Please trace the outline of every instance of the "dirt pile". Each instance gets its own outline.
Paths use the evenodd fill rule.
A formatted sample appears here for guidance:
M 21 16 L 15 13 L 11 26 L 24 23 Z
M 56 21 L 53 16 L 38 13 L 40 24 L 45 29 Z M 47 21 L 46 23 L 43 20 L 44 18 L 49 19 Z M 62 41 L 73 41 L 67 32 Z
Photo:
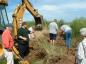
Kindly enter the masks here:
M 75 62 L 75 49 L 73 48 L 70 49 L 68 55 L 67 53 L 67 49 L 66 49 L 64 41 L 62 39 L 58 38 L 57 39 L 56 45 L 54 46 L 51 45 L 48 40 L 49 35 L 47 30 L 43 30 L 42 32 L 38 31 L 40 32 L 36 32 L 36 37 L 37 35 L 36 39 L 30 41 L 30 45 L 33 46 L 33 50 L 30 51 L 30 53 L 27 58 L 31 63 L 32 64 L 74 64 Z

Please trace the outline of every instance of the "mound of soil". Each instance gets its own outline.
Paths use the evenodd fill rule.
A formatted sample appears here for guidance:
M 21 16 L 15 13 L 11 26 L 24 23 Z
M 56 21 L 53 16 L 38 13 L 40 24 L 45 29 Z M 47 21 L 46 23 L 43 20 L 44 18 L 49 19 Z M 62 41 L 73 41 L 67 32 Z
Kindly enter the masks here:
M 45 49 L 40 48 L 40 44 L 39 46 L 38 42 L 42 43 L 44 42 L 40 42 L 40 39 L 45 40 L 47 40 L 49 37 L 48 31 L 46 30 L 41 31 L 43 32 L 38 31 L 40 32 L 36 32 L 36 37 L 37 35 L 36 39 L 30 41 L 30 44 L 33 48 L 33 50 L 30 50 L 30 52 L 28 56 L 27 55 L 26 60 L 31 61 L 34 59 L 36 59 L 36 61 L 39 60 L 37 61 L 44 60 L 44 61 L 45 62 L 40 64 L 46 64 L 44 63 L 48 64 L 75 64 L 75 48 L 71 48 L 68 53 L 69 54 L 65 53 L 57 52 L 60 54 L 64 53 L 62 54 L 64 55 L 59 56 L 61 55 L 57 55 L 51 54 L 53 55 L 48 55 Z M 57 37 L 56 46 L 60 46 L 62 49 L 62 51 L 64 51 L 68 52 L 66 50 L 65 44 L 63 38 L 62 40 L 59 36 Z M 50 41 L 45 42 L 47 43 Z M 32 62 L 31 64 L 33 64 Z M 59 50 L 60 50 L 60 49 L 59 48 Z

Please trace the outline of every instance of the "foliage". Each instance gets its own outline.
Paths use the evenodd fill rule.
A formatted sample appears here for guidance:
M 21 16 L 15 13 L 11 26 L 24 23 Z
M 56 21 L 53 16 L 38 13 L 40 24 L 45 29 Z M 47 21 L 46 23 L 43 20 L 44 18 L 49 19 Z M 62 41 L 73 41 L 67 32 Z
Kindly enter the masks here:
M 79 18 L 81 19 L 76 19 L 71 22 L 70 25 L 72 28 L 73 37 L 77 37 L 80 36 L 80 32 L 79 32 L 81 28 L 86 27 L 86 19 L 84 18 Z
M 64 20 L 62 19 L 57 22 L 57 23 L 60 28 L 64 23 Z

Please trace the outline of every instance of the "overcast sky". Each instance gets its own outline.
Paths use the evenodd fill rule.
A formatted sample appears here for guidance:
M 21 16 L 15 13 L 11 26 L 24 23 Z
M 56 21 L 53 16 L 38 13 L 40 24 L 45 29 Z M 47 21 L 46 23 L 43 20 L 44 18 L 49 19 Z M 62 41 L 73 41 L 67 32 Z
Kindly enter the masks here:
M 59 19 L 63 19 L 68 22 L 69 21 L 71 21 L 76 18 L 85 17 L 86 19 L 86 0 L 29 0 L 32 4 L 34 8 L 38 9 L 39 12 L 42 16 L 43 14 L 44 19 L 51 20 L 55 18 L 59 20 Z M 9 20 L 12 21 L 12 15 L 16 7 L 21 1 L 22 0 L 8 0 L 8 5 L 7 9 Z M 30 14 L 30 12 L 29 14 L 26 10 L 24 16 L 24 20 L 33 20 L 33 18 Z

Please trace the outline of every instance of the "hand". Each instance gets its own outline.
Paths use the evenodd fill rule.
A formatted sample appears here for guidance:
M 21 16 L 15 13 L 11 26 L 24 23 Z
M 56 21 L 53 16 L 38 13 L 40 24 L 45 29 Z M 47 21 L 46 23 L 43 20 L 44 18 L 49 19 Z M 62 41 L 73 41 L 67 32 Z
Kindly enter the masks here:
M 9 48 L 9 50 L 11 53 L 13 49 L 11 48 Z
M 24 37 L 23 36 L 23 40 L 26 41 L 28 39 Z

